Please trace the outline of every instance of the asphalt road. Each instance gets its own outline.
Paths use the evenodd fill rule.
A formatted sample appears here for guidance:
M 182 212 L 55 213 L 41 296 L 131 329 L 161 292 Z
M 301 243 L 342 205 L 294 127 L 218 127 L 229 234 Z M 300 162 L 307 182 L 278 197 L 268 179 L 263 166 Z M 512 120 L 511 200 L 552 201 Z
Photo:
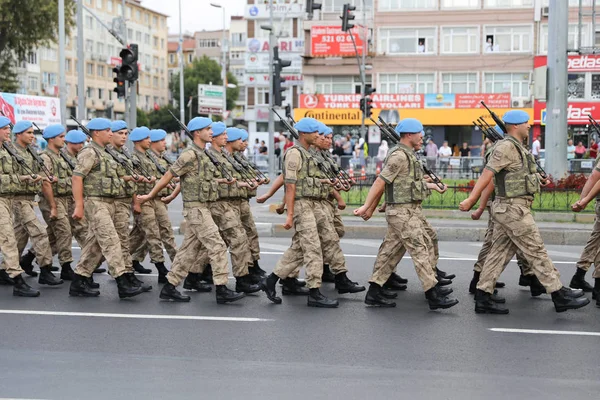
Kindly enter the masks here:
M 480 244 L 443 242 L 440 268 L 458 275 L 453 286 L 460 304 L 450 310 L 430 312 L 410 260 L 402 260 L 399 271 L 410 280 L 408 291 L 399 293 L 396 309 L 367 308 L 363 302 L 365 293 L 341 296 L 339 309 L 309 309 L 303 297 L 284 297 L 283 305 L 272 305 L 262 293 L 229 305 L 217 305 L 212 294 L 191 293 L 192 302 L 183 304 L 158 301 L 158 287 L 131 300 L 118 300 L 114 282 L 106 275 L 95 277 L 101 284 L 101 297 L 91 299 L 69 298 L 67 287 L 42 288 L 42 297 L 32 299 L 14 298 L 9 287 L 0 286 L 0 398 L 35 399 L 263 399 L 378 399 L 382 398 L 509 399 L 597 398 L 600 388 L 597 369 L 600 344 L 600 311 L 593 303 L 584 309 L 557 314 L 548 295 L 532 299 L 529 292 L 517 286 L 518 270 L 513 261 L 502 275 L 508 286 L 500 292 L 506 297 L 511 314 L 504 316 L 475 315 L 472 298 L 467 292 L 472 265 Z M 366 284 L 380 242 L 372 240 L 342 240 L 351 278 Z M 581 248 L 566 246 L 550 246 L 550 251 L 567 284 Z M 266 237 L 262 242 L 262 266 L 270 271 L 291 240 Z M 324 293 L 337 297 L 331 284 L 325 284 Z M 156 284 L 156 276 L 147 276 L 142 279 Z

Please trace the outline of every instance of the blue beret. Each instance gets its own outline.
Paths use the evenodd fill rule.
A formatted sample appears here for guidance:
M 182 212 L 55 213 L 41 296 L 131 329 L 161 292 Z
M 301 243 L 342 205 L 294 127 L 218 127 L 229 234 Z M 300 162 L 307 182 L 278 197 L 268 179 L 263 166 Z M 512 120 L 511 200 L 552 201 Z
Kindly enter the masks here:
M 248 132 L 244 129 L 240 129 L 241 131 L 241 140 L 244 141 L 248 140 L 249 136 Z
M 155 129 L 150 131 L 150 136 L 151 142 L 157 142 L 162 140 L 166 138 L 167 134 L 165 130 L 159 129 Z
M 230 142 L 236 141 L 241 139 L 242 137 L 242 132 L 240 129 L 236 128 L 229 128 L 226 130 L 228 138 L 227 141 Z
M 319 121 L 318 120 L 319 126 L 318 131 L 320 135 L 324 135 L 327 128 L 327 126 L 323 123 Z
M 11 120 L 8 118 L 4 116 L 0 116 L 0 128 L 4 128 L 5 127 L 11 123 Z
M 93 118 L 87 125 L 87 129 L 90 130 L 102 130 L 111 129 L 111 121 L 105 118 Z
M 45 128 L 43 132 L 43 138 L 46 139 L 50 139 L 56 137 L 65 132 L 65 128 L 62 125 L 58 124 L 53 124 L 55 125 L 50 125 Z
M 501 135 L 504 135 L 505 134 L 500 126 L 496 125 L 495 127 L 494 125 L 494 129 Z
M 125 129 L 127 129 L 127 124 L 125 121 L 121 120 L 116 120 L 111 123 L 111 130 L 114 132 L 119 131 Z
M 319 130 L 320 122 L 313 118 L 306 117 L 304 118 L 303 118 L 294 125 L 294 128 L 299 132 L 307 133 L 311 133 L 318 132 Z
M 19 134 L 25 132 L 25 131 L 33 126 L 31 121 L 21 120 L 22 121 L 18 121 L 14 126 L 12 132 L 15 134 Z
M 213 132 L 212 135 L 214 137 L 220 136 L 222 134 L 227 130 L 227 127 L 225 123 L 221 122 L 215 122 L 217 123 L 213 123 L 211 127 Z
M 503 117 L 503 122 L 507 124 L 514 124 L 516 125 L 524 123 L 529 121 L 529 114 L 522 110 L 511 110 L 507 112 L 506 112 Z
M 403 120 L 396 126 L 395 131 L 400 134 L 405 133 L 423 133 L 423 127 L 422 123 L 418 120 L 413 118 L 407 118 Z
M 83 143 L 87 140 L 87 136 L 83 131 L 79 130 L 71 130 L 66 134 L 65 141 L 69 143 L 78 144 Z
M 187 128 L 192 132 L 198 130 L 204 129 L 212 124 L 212 120 L 210 118 L 204 117 L 196 117 L 189 121 Z
M 140 127 L 138 127 L 132 130 L 129 136 L 129 139 L 133 142 L 144 140 L 150 137 L 150 129 L 144 126 Z

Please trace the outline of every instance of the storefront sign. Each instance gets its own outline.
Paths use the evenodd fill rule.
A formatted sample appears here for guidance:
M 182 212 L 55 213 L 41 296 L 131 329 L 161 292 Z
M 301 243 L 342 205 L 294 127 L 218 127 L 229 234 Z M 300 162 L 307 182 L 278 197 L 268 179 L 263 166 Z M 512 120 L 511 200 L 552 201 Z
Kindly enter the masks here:
M 297 3 L 287 4 L 274 4 L 272 8 L 274 18 L 280 18 L 285 16 L 287 18 L 299 18 L 304 16 L 303 4 Z M 247 5 L 246 7 L 245 18 L 250 20 L 255 19 L 268 19 L 270 16 L 269 4 L 257 4 L 255 5 Z
M 589 119 L 588 115 L 590 115 L 595 119 L 600 120 L 600 107 L 596 107 L 598 103 L 568 103 L 567 114 L 567 120 L 569 125 L 585 125 L 589 124 Z M 535 119 L 534 123 L 542 125 L 546 125 L 547 115 L 546 103 L 535 101 L 534 107 L 535 113 Z
M 290 39 L 279 39 L 278 44 L 278 49 L 280 56 L 284 53 L 292 52 L 297 53 L 304 53 L 304 39 L 300 38 L 292 38 Z M 247 41 L 247 50 L 251 53 L 269 52 L 269 42 L 268 38 L 248 38 Z
M 343 32 L 340 25 L 333 25 L 329 26 L 311 26 L 311 55 L 314 57 L 342 57 L 355 56 L 356 52 L 352 40 L 354 37 L 358 54 L 362 56 L 363 48 L 363 43 L 360 32 L 358 27 L 351 29 L 349 33 Z
M 600 72 L 600 55 L 573 55 L 568 57 L 567 66 L 569 72 Z M 534 68 L 542 67 L 547 65 L 547 56 L 536 56 L 534 59 Z
M 22 120 L 26 120 L 34 122 L 42 129 L 49 125 L 61 123 L 60 106 L 60 99 L 52 97 L 33 96 L 8 93 L 0 93 L 0 110 L 10 119 L 13 124 Z

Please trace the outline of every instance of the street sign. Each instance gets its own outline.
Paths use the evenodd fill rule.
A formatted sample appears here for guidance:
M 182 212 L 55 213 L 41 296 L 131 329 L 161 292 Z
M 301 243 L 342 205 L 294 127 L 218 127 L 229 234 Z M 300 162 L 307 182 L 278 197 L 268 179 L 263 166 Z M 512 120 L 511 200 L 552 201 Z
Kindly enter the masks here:
M 223 99 L 224 95 L 222 86 L 212 85 L 198 84 L 198 114 L 222 114 L 224 108 Z

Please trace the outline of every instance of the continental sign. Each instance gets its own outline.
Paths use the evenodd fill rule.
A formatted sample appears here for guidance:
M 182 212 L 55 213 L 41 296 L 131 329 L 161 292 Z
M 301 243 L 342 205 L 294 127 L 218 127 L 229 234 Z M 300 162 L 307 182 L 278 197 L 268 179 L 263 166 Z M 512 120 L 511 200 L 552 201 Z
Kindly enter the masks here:
M 380 114 L 384 120 L 394 124 L 400 119 L 409 118 L 415 118 L 420 120 L 424 125 L 437 126 L 470 126 L 478 117 L 482 117 L 493 126 L 494 122 L 485 110 L 479 109 L 448 109 L 444 108 L 434 109 L 403 108 L 401 109 L 372 109 L 372 118 L 376 120 Z M 357 108 L 336 109 L 320 108 L 299 108 L 294 110 L 294 117 L 296 121 L 304 117 L 311 117 L 329 125 L 361 125 L 362 112 Z M 510 110 L 510 108 L 494 108 L 493 111 L 500 116 Z M 526 108 L 522 109 L 530 115 L 530 124 L 533 124 L 534 116 L 533 108 Z M 365 119 L 365 124 L 370 125 L 374 125 L 369 119 Z

